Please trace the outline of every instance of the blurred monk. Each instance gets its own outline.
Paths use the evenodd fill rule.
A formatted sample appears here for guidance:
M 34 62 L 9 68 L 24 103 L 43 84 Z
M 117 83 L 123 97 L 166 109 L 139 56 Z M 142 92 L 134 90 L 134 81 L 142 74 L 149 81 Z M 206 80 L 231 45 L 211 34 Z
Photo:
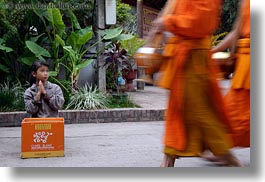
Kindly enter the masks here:
M 208 148 L 216 156 L 220 157 L 224 161 L 226 166 L 242 166 L 241 162 L 229 151 L 232 146 L 232 142 L 226 134 L 230 131 L 228 120 L 225 110 L 222 96 L 216 80 L 217 76 L 216 65 L 212 64 L 210 51 L 211 45 L 211 36 L 218 26 L 222 4 L 220 0 L 172 0 L 167 2 L 166 7 L 170 6 L 174 8 L 173 13 L 161 17 L 153 22 L 156 27 L 156 31 L 161 32 L 167 31 L 173 33 L 174 37 L 168 39 L 165 49 L 165 54 L 172 57 L 168 61 L 163 64 L 161 70 L 161 77 L 158 81 L 158 85 L 162 87 L 170 90 L 169 101 L 165 116 L 164 151 L 165 157 L 160 167 L 173 167 L 176 159 L 180 157 L 200 156 L 201 152 Z
M 233 132 L 229 135 L 233 138 L 233 147 L 250 147 L 250 0 L 242 0 L 240 4 L 240 9 L 239 13 L 232 30 L 217 46 L 212 49 L 212 53 L 223 51 L 228 48 L 230 48 L 232 57 L 236 57 L 236 67 L 233 76 L 230 88 L 227 94 L 225 95 L 224 100 L 225 105 L 229 119 L 229 123 Z M 216 157 L 207 155 L 202 156 L 205 158 L 212 161 L 220 161 L 220 159 Z
M 250 147 L 250 0 L 243 0 L 241 6 L 238 18 L 233 29 L 230 34 L 228 34 L 222 42 L 214 48 L 213 47 L 212 52 L 219 52 L 232 47 L 232 54 L 234 50 L 233 43 L 237 43 L 235 52 L 236 62 L 236 66 L 231 85 L 230 89 L 224 98 L 225 105 L 228 111 L 228 115 L 230 123 L 232 129 L 233 145 L 241 147 Z

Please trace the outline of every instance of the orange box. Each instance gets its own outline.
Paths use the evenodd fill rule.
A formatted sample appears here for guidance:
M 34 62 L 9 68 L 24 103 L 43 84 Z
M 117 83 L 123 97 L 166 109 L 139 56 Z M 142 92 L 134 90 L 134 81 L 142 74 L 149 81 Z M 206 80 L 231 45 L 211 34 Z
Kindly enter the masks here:
M 26 118 L 22 121 L 21 128 L 21 158 L 32 158 L 49 157 L 64 156 L 64 118 Z

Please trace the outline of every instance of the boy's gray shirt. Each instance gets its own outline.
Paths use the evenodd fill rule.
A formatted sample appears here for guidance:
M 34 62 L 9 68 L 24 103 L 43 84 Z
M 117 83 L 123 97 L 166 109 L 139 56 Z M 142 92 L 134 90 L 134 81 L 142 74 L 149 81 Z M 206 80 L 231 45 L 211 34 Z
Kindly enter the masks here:
M 45 118 L 48 117 L 58 117 L 58 110 L 62 108 L 63 105 L 65 100 L 64 99 L 63 93 L 60 87 L 59 86 L 48 81 L 47 82 L 45 86 L 44 86 L 47 93 L 45 96 L 41 95 L 40 101 L 36 101 L 35 97 L 36 97 L 38 90 L 36 84 L 34 84 L 24 92 L 24 100 L 27 113 L 31 114 L 31 117 Z

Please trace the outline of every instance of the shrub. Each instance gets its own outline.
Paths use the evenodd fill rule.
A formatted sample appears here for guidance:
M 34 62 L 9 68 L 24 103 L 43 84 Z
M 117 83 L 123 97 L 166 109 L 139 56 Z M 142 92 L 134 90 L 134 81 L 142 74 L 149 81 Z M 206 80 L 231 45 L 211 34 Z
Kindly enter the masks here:
M 17 111 L 25 110 L 25 106 L 23 96 L 25 89 L 18 83 L 13 85 L 8 82 L 5 83 L 0 85 L 0 112 Z
M 73 94 L 70 98 L 69 102 L 66 108 L 67 109 L 87 110 L 89 110 L 107 108 L 107 107 L 109 103 L 109 95 L 100 91 L 99 91 L 97 87 L 93 87 L 86 84 L 73 93 Z
M 111 108 L 138 108 L 141 107 L 137 105 L 133 103 L 133 102 L 130 97 L 127 96 L 129 95 L 119 94 L 115 94 L 117 95 L 112 95 L 112 97 L 110 97 L 110 103 L 108 107 Z

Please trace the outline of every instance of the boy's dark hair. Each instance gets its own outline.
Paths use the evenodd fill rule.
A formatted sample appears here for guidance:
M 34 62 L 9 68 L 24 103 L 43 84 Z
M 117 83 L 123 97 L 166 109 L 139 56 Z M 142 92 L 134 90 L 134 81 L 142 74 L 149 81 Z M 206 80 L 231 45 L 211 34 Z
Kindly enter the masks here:
M 38 69 L 42 66 L 47 66 L 49 69 L 49 64 L 47 62 L 39 60 L 35 61 L 32 65 L 31 70 L 32 71 L 30 77 L 30 85 L 33 85 L 31 84 L 36 83 L 36 78 L 32 76 L 32 72 L 37 72 Z

